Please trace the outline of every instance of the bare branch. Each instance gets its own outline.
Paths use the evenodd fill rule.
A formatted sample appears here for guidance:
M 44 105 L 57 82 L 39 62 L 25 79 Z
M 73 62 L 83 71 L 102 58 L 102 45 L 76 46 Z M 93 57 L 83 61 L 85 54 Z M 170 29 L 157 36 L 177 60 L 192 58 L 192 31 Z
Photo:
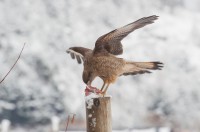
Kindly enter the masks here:
M 75 119 L 76 114 L 71 113 L 73 114 L 72 115 L 71 124 L 73 124 Z
M 75 119 L 76 114 L 72 113 L 71 112 L 68 116 L 66 126 L 65 132 L 67 132 L 68 127 L 70 122 L 70 115 L 72 115 L 71 124 L 73 124 Z
M 68 115 L 66 127 L 65 132 L 67 132 L 68 127 L 70 119 L 70 115 Z
M 0 85 L 2 83 L 12 70 L 15 66 L 20 58 L 22 53 L 25 46 L 25 42 L 20 53 L 17 59 L 13 65 L 8 72 L 3 78 L 0 82 Z

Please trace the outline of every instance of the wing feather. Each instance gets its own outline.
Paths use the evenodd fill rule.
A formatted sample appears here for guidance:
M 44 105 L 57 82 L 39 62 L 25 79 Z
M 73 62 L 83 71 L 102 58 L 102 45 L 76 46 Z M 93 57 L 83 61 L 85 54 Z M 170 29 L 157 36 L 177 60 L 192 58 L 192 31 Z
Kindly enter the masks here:
M 84 61 L 84 57 L 86 56 L 88 52 L 92 52 L 92 50 L 87 48 L 81 47 L 72 47 L 67 50 L 65 51 L 70 54 L 72 59 L 76 59 L 79 65 L 80 63 L 81 65 L 82 61 Z
M 75 59 L 75 54 L 74 53 L 70 53 L 72 59 Z
M 145 26 L 146 25 L 154 23 L 154 21 L 158 19 L 158 16 L 154 15 L 153 16 L 145 17 L 142 18 L 136 21 L 122 27 L 114 30 L 98 38 L 95 44 L 94 52 L 96 53 L 104 51 L 106 51 L 114 55 L 119 55 L 123 53 L 123 49 L 122 47 L 121 40 L 127 36 L 130 33 L 139 28 L 141 28 Z
M 81 56 L 76 55 L 77 62 L 80 64 L 82 63 L 81 58 Z

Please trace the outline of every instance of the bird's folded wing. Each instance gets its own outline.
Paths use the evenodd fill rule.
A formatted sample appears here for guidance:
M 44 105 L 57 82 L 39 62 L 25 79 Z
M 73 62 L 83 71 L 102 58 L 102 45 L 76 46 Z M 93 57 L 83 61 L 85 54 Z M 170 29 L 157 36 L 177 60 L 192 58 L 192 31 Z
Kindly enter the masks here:
M 154 23 L 154 20 L 158 19 L 158 16 L 154 15 L 153 16 L 145 17 L 142 18 L 138 20 L 120 28 L 114 30 L 104 35 L 97 39 L 95 46 L 94 52 L 97 53 L 102 51 L 106 51 L 114 55 L 119 55 L 123 53 L 123 49 L 122 47 L 121 40 L 127 36 L 130 33 L 139 28 L 141 28 L 145 26 L 146 25 Z
M 72 59 L 76 59 L 79 64 L 83 63 L 82 62 L 82 60 L 84 60 L 84 58 L 87 54 L 88 52 L 92 52 L 92 50 L 87 48 L 81 47 L 72 47 L 67 50 L 65 51 L 70 54 Z

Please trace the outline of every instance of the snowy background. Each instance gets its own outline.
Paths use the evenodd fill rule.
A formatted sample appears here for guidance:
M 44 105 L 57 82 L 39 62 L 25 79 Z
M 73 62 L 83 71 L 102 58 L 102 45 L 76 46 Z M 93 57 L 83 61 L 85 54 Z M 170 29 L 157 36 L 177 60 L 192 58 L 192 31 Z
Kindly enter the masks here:
M 142 61 L 162 61 L 165 65 L 164 69 L 147 75 L 121 77 L 115 84 L 110 86 L 108 92 L 112 97 L 113 128 L 118 129 L 141 128 L 156 126 L 164 126 L 189 130 L 200 130 L 200 36 L 200 1 L 196 0 L 135 0 L 26 0 L 0 0 L 0 80 L 6 74 L 16 59 L 22 47 L 24 42 L 27 42 L 21 58 L 12 72 L 0 86 L 0 120 L 5 119 L 9 119 L 14 127 L 27 129 L 31 126 L 48 125 L 51 121 L 52 117 L 58 116 L 63 123 L 63 130 L 68 114 L 72 113 L 76 113 L 76 125 L 74 128 L 84 129 L 85 113 L 84 93 L 85 85 L 82 81 L 82 74 L 83 66 L 79 65 L 64 51 L 71 46 L 84 46 L 92 49 L 97 38 L 105 33 L 134 21 L 142 17 L 152 15 L 157 15 L 161 17 L 153 24 L 145 27 L 136 31 L 123 40 L 124 50 L 124 54 L 121 56 L 129 60 Z M 97 78 L 93 85 L 101 88 L 102 81 Z

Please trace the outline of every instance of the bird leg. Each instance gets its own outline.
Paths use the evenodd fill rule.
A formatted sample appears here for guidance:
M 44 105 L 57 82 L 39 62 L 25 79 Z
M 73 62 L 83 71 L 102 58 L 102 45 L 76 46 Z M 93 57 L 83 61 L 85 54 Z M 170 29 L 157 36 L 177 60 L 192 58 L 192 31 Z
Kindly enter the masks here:
M 108 83 L 105 89 L 102 93 L 103 97 L 104 97 L 106 93 L 109 86 L 109 83 Z
M 104 88 L 106 83 L 104 82 L 102 87 L 101 90 L 102 92 Z

